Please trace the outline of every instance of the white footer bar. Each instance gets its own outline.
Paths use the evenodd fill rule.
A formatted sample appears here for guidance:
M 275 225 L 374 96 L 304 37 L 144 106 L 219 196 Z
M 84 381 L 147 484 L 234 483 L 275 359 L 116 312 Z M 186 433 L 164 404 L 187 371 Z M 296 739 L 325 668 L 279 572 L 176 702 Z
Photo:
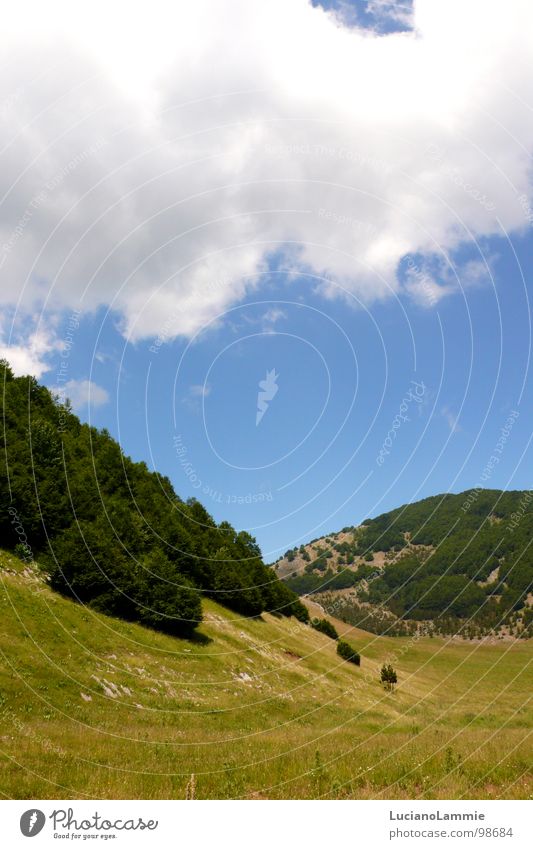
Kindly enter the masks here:
M 1 845 L 6 847 L 31 846 L 37 847 L 82 845 L 128 847 L 147 847 L 196 849 L 226 847 L 233 849 L 278 849 L 308 847 L 312 849 L 381 849 L 385 847 L 450 847 L 507 847 L 511 849 L 530 849 L 533 845 L 533 803 L 529 801 L 318 801 L 57 801 L 0 801 Z

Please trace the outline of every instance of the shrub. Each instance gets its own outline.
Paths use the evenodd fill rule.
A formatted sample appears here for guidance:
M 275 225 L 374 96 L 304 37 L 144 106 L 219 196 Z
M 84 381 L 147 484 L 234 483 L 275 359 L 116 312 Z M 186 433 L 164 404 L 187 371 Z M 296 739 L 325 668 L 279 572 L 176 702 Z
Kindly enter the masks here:
M 347 661 L 359 666 L 361 661 L 359 653 L 347 642 L 341 639 L 339 639 L 337 643 L 337 654 L 342 658 Z
M 397 682 L 397 674 L 391 664 L 385 664 L 382 666 L 380 680 L 381 682 L 387 690 L 392 691 L 394 687 Z
M 290 610 L 293 616 L 300 621 L 306 623 L 310 621 L 309 613 L 307 608 L 299 599 L 295 599 L 292 603 Z
M 311 622 L 311 626 L 316 630 L 324 634 L 332 639 L 337 640 L 338 638 L 338 634 L 335 628 L 332 623 L 328 620 L 324 618 L 322 619 L 314 618 Z

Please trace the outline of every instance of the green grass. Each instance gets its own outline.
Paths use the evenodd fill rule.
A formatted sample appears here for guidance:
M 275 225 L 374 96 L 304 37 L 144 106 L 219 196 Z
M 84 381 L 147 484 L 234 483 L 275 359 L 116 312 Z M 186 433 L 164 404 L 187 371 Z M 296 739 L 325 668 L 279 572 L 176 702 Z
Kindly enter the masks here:
M 298 622 L 266 615 L 260 620 L 242 619 L 207 600 L 200 639 L 193 642 L 175 639 L 94 613 L 51 592 L 43 582 L 28 574 L 14 557 L 0 553 L 0 747 L 2 754 L 0 792 L 10 798 L 185 798 L 192 773 L 197 798 L 532 798 L 533 778 L 530 768 L 533 682 L 531 641 L 474 642 L 380 637 L 335 622 L 337 629 L 362 655 L 360 669 L 339 659 L 335 641 Z M 394 695 L 387 694 L 379 683 L 380 666 L 391 659 L 400 681 Z

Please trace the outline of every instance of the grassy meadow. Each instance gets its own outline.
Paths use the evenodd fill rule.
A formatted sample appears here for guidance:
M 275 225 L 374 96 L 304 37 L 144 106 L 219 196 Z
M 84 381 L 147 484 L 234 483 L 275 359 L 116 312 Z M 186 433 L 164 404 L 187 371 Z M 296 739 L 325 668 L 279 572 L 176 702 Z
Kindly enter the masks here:
M 243 619 L 210 601 L 204 601 L 205 618 L 194 641 L 179 640 L 95 613 L 53 593 L 37 575 L 10 554 L 0 554 L 0 749 L 2 756 L 0 790 L 5 798 L 437 798 L 533 798 L 531 745 L 533 676 L 531 640 L 475 641 L 381 637 L 335 622 L 338 632 L 362 653 L 360 669 L 339 659 L 333 640 L 296 621 L 265 614 L 259 619 Z M 392 695 L 379 684 L 379 668 L 387 660 L 397 669 L 399 684 Z

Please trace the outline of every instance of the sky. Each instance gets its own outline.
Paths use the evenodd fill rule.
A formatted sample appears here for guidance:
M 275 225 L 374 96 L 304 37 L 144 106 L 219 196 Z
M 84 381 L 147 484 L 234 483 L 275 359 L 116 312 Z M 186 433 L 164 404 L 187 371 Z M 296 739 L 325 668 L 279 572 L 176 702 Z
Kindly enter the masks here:
M 531 58 L 533 54 L 533 7 L 525 0 L 418 0 L 413 3 L 250 0 L 92 4 L 84 8 L 56 0 L 46 4 L 32 2 L 6 15 L 0 89 L 0 350 L 18 374 L 31 373 L 71 402 L 82 419 L 109 430 L 129 455 L 170 477 L 179 496 L 199 498 L 212 514 L 254 534 L 269 562 L 294 545 L 427 495 L 476 487 L 531 488 L 532 400 L 530 366 L 533 228 Z

